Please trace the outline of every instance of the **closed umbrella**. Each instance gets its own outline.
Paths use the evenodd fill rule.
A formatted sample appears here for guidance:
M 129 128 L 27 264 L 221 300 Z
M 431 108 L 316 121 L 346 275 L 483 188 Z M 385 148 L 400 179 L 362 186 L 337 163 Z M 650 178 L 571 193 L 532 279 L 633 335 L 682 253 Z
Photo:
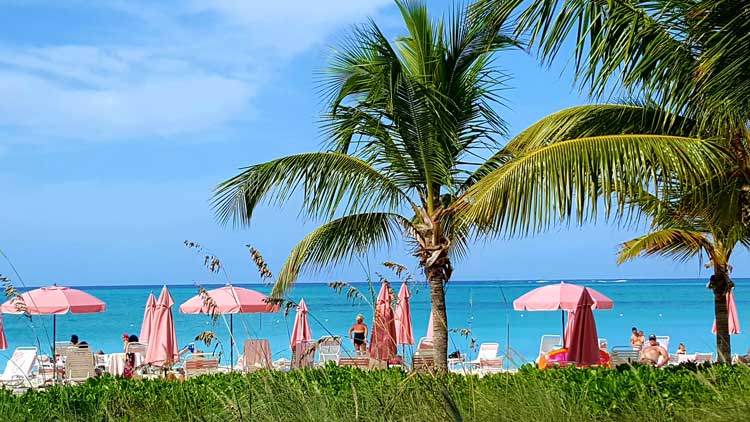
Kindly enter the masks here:
M 567 360 L 582 365 L 590 366 L 599 364 L 599 349 L 597 329 L 592 309 L 594 302 L 587 289 L 584 289 L 581 295 L 575 311 L 575 316 L 573 325 L 570 335 L 570 345 L 567 354 Z
M 298 344 L 306 344 L 312 340 L 311 328 L 308 319 L 308 309 L 303 298 L 298 305 L 291 337 L 290 342 L 290 350 L 295 351 Z M 297 359 L 302 359 L 302 356 L 297 356 Z
M 211 290 L 205 292 L 205 296 L 200 294 L 195 296 L 182 304 L 179 312 L 187 314 L 230 314 L 230 367 L 234 368 L 233 353 L 234 349 L 233 324 L 233 314 L 248 313 L 277 313 L 281 306 L 268 303 L 267 296 L 257 291 L 244 288 L 228 285 L 223 287 Z
M 728 330 L 730 335 L 735 335 L 740 334 L 740 327 L 737 308 L 733 292 L 734 289 L 731 289 L 726 295 L 728 315 Z M 716 321 L 714 318 L 712 329 L 712 333 L 716 334 Z
M 149 343 L 149 337 L 151 332 L 151 328 L 153 323 L 153 318 L 156 308 L 156 299 L 153 293 L 150 293 L 145 307 L 144 316 L 141 329 L 139 338 L 141 342 L 145 343 Z
M 414 340 L 410 307 L 410 297 L 411 295 L 406 282 L 403 282 L 399 291 L 395 314 L 396 330 L 396 343 L 403 346 L 406 345 L 414 345 Z
M 575 311 L 582 292 L 585 288 L 593 300 L 592 309 L 613 309 L 613 301 L 609 298 L 601 293 L 593 289 L 578 285 L 561 282 L 560 283 L 537 288 L 517 298 L 513 303 L 514 310 L 521 311 L 552 311 L 561 310 L 562 327 L 564 344 L 568 344 L 565 340 L 565 311 Z
M 55 353 L 56 327 L 56 315 L 70 313 L 77 314 L 96 313 L 106 311 L 106 304 L 97 298 L 83 291 L 67 287 L 53 285 L 32 290 L 6 301 L 0 308 L 0 312 L 10 314 L 53 315 L 53 326 L 52 355 L 54 360 Z
M 432 310 L 429 317 L 428 324 L 428 325 L 425 338 L 430 341 L 434 340 L 433 339 L 434 333 L 434 320 Z
M 4 350 L 7 349 L 7 342 L 2 322 L 2 318 L 0 316 L 0 350 Z
M 391 358 L 396 355 L 397 351 L 396 340 L 396 330 L 394 314 L 391 302 L 391 296 L 389 282 L 384 282 L 377 298 L 369 349 L 370 356 L 382 360 L 386 360 Z
M 147 363 L 165 366 L 175 363 L 179 360 L 179 353 L 172 311 L 172 307 L 174 302 L 166 286 L 164 286 L 159 296 L 154 313 L 145 360 Z

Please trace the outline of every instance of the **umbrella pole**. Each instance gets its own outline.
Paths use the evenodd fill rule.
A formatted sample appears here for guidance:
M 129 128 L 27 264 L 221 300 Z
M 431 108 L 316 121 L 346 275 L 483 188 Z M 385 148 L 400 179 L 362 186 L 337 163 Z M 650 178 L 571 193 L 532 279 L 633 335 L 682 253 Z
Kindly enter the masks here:
M 233 314 L 230 314 L 230 371 L 234 370 L 233 369 L 233 354 L 234 347 L 233 326 Z
M 53 376 L 55 382 L 57 379 L 57 375 L 56 352 L 56 343 L 55 345 L 56 339 L 56 314 L 53 314 L 53 333 L 52 354 Z
M 564 348 L 566 343 L 565 338 L 565 311 L 563 310 L 561 310 L 562 328 L 562 332 L 563 346 Z

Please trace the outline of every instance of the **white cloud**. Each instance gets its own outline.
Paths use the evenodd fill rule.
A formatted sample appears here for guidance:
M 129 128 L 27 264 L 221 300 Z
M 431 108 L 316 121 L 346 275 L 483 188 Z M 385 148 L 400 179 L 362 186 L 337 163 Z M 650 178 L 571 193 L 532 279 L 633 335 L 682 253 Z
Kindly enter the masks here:
M 331 32 L 371 15 L 391 0 L 377 0 L 312 2 L 283 0 L 271 2 L 249 2 L 224 0 L 200 1 L 185 4 L 156 6 L 149 2 L 110 3 L 107 7 L 116 15 L 127 16 L 122 20 L 142 29 L 128 36 L 111 39 L 98 39 L 95 32 L 87 44 L 59 44 L 52 38 L 47 46 L 0 45 L 0 96 L 5 99 L 0 105 L 0 139 L 20 138 L 42 140 L 56 139 L 102 141 L 167 137 L 221 129 L 226 124 L 244 120 L 254 114 L 252 100 L 261 85 L 273 79 L 273 74 L 293 56 L 323 41 Z M 74 1 L 68 4 L 78 13 L 86 14 L 86 5 Z

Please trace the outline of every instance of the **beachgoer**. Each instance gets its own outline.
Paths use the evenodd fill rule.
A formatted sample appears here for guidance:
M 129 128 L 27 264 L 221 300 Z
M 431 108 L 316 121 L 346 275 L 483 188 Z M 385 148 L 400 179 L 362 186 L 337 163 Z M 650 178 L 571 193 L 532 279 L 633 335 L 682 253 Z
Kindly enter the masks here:
M 122 334 L 123 347 L 123 351 L 127 352 L 127 347 L 129 339 L 129 335 L 127 334 Z
M 366 355 L 366 339 L 368 331 L 368 328 L 366 324 L 364 324 L 364 316 L 360 314 L 356 318 L 356 323 L 351 327 L 349 331 L 349 335 L 352 340 L 357 356 L 362 356 Z
M 79 343 L 79 338 L 76 334 L 72 334 L 74 335 L 71 335 L 70 342 L 72 345 L 78 345 Z
M 661 367 L 665 365 L 669 362 L 669 353 L 658 343 L 655 335 L 651 334 L 649 337 L 649 343 L 643 347 L 640 353 L 640 363 L 657 367 Z
M 640 335 L 639 331 L 638 331 L 637 327 L 632 327 L 632 334 L 630 338 L 630 345 L 635 349 L 640 349 L 645 341 Z
M 138 343 L 139 341 L 138 337 L 137 336 L 133 334 L 128 337 L 128 342 L 131 343 Z
M 679 343 L 678 347 L 677 354 L 686 354 L 686 348 L 684 344 L 683 343 Z
M 646 337 L 643 330 L 640 330 L 638 336 L 638 341 L 640 345 L 641 348 L 646 345 Z
M 82 341 L 77 344 L 77 346 L 80 348 L 87 348 L 89 347 L 87 342 L 86 341 Z

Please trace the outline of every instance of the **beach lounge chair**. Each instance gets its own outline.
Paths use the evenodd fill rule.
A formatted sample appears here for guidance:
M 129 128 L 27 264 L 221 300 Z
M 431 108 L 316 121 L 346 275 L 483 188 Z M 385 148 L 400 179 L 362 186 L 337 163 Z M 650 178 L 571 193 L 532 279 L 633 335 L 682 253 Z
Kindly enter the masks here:
M 479 367 L 478 368 L 477 373 L 481 376 L 493 373 L 497 373 L 504 372 L 504 362 L 502 357 L 496 357 L 491 359 L 480 359 Z
M 424 337 L 419 340 L 416 350 L 414 354 L 418 355 L 422 353 L 426 353 L 429 354 L 434 353 L 433 339 Z
M 208 358 L 201 354 L 193 354 L 190 359 L 185 360 L 184 364 L 185 378 L 187 379 L 202 375 L 214 373 L 218 371 L 219 367 L 219 358 Z
M 633 348 L 629 346 L 614 346 L 610 352 L 610 365 L 613 367 L 623 364 L 629 364 L 638 363 L 640 360 L 640 351 Z
M 305 368 L 312 367 L 314 363 L 315 353 L 315 342 L 297 342 L 292 352 L 291 369 Z
M 542 335 L 540 343 L 539 352 L 539 356 L 544 355 L 549 352 L 563 347 L 562 337 L 559 335 Z
M 338 366 L 348 366 L 355 367 L 361 369 L 366 370 L 370 369 L 371 364 L 370 362 L 370 358 L 366 356 L 359 356 L 357 357 L 340 357 L 338 361 Z
M 477 366 L 479 366 L 483 360 L 497 360 L 497 353 L 499 349 L 499 343 L 481 343 L 477 356 L 477 358 L 468 363 Z
M 412 370 L 416 372 L 422 372 L 433 373 L 435 369 L 435 358 L 434 351 L 424 351 L 419 354 L 415 353 L 412 357 Z
M 261 369 L 272 369 L 272 362 L 269 341 L 266 339 L 247 339 L 244 344 L 244 351 L 243 355 L 244 361 L 244 371 L 249 372 Z
M 668 353 L 669 351 L 670 337 L 668 336 L 656 336 L 657 342 L 660 346 L 662 346 Z
M 37 348 L 33 347 L 19 347 L 15 349 L 11 358 L 6 364 L 5 370 L 0 376 L 0 385 L 4 387 L 9 387 L 14 388 L 24 385 L 31 386 L 31 380 L 33 377 L 33 371 L 38 362 L 37 357 Z
M 67 351 L 67 355 L 65 361 L 65 381 L 68 383 L 83 382 L 87 379 L 96 375 L 95 368 L 95 362 L 94 357 L 89 347 L 77 348 L 71 348 Z
M 340 357 L 342 341 L 341 337 L 335 336 L 323 336 L 318 342 L 319 366 L 320 365 L 324 365 L 328 362 L 331 361 L 338 364 Z
M 695 353 L 694 363 L 699 364 L 707 362 L 712 362 L 713 360 L 713 353 Z
M 606 351 L 608 350 L 608 343 L 607 339 L 603 338 L 599 338 L 598 340 L 599 346 L 600 349 Z

